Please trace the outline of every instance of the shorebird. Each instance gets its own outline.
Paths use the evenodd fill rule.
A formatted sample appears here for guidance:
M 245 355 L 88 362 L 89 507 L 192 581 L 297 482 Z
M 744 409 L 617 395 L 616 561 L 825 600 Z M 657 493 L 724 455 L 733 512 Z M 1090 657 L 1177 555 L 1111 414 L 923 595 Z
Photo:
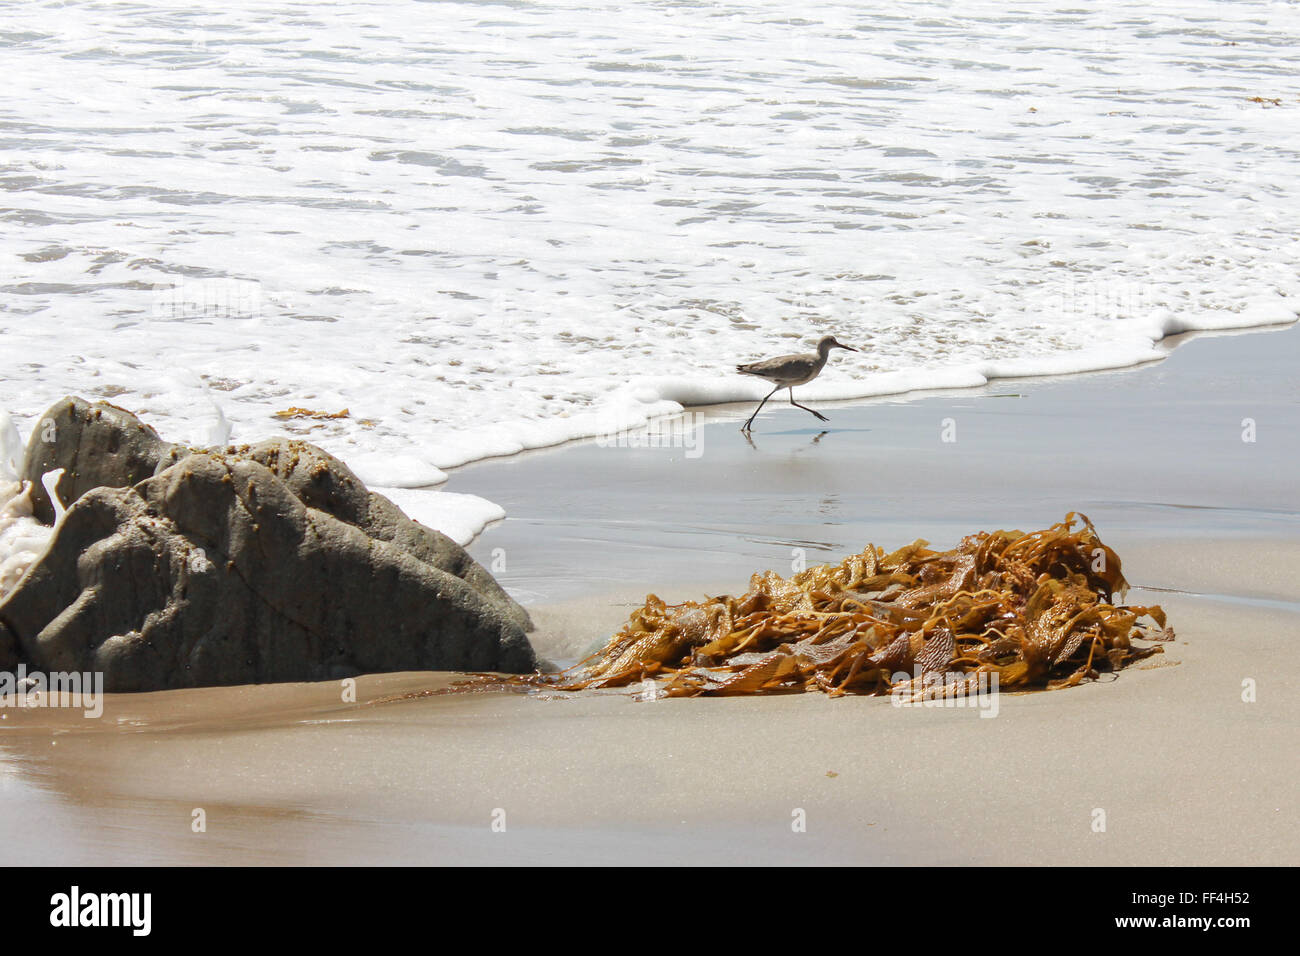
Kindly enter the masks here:
M 829 421 L 825 416 L 796 402 L 793 397 L 792 387 L 808 383 L 816 378 L 826 364 L 831 348 L 839 348 L 857 352 L 858 349 L 839 343 L 833 335 L 821 337 L 815 353 L 785 355 L 737 366 L 737 372 L 756 376 L 775 383 L 775 387 L 762 401 L 742 427 L 742 431 L 749 432 L 754 419 L 768 399 L 782 387 L 788 387 L 791 404 L 809 412 L 822 421 Z

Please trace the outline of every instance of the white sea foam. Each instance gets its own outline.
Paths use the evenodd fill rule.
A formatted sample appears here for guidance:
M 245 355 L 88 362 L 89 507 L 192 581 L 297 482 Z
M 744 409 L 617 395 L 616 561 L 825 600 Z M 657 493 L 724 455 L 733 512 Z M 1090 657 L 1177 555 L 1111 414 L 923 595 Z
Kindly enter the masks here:
M 866 351 L 842 355 L 801 397 L 825 400 L 982 383 L 993 377 L 1078 371 L 1148 362 L 1163 334 L 1293 320 L 1300 300 L 1300 252 L 1293 226 L 1300 152 L 1297 4 L 1238 1 L 1153 4 L 955 3 L 574 3 L 309 4 L 237 0 L 213 10 L 180 4 L 9 3 L 0 12 L 7 81 L 0 96 L 2 406 L 30 428 L 42 409 L 69 392 L 135 409 L 170 439 L 200 444 L 290 433 L 317 442 L 383 488 L 420 488 L 465 461 L 622 429 L 691 404 L 754 399 L 767 390 L 733 364 L 805 347 L 826 330 Z M 486 513 L 470 506 L 435 518 L 462 533 Z M 289 405 L 350 414 L 340 419 L 275 419 Z
M 506 513 L 502 507 L 477 495 L 446 492 L 424 489 L 411 489 L 384 487 L 376 487 L 371 489 L 389 498 L 409 517 L 431 528 L 435 528 L 462 545 L 467 544 L 492 522 L 504 518 Z
M 55 529 L 34 519 L 30 497 L 30 483 L 0 482 L 0 602 L 14 588 L 30 566 L 43 554 Z
M 7 485 L 17 481 L 20 473 L 24 449 L 23 443 L 16 424 L 6 410 L 0 409 L 0 485 Z

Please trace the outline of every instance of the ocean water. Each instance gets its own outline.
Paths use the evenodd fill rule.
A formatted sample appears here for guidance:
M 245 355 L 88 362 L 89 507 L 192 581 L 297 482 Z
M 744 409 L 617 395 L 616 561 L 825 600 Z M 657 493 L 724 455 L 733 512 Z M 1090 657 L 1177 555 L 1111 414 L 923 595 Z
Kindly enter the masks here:
M 379 488 L 419 489 L 466 461 L 611 431 L 693 404 L 756 399 L 767 389 L 733 371 L 734 363 L 805 348 L 828 331 L 865 351 L 842 354 L 801 399 L 841 399 L 922 388 L 981 384 L 991 377 L 1119 367 L 1157 358 L 1152 342 L 1171 332 L 1291 321 L 1300 309 L 1300 249 L 1293 220 L 1300 201 L 1300 3 L 885 2 L 866 4 L 747 2 L 229 2 L 212 11 L 189 3 L 18 2 L 0 5 L 0 405 L 26 434 L 42 410 L 68 393 L 137 411 L 168 439 L 200 444 L 292 434 L 319 443 Z M 486 501 L 406 495 L 402 505 L 466 539 L 500 511 Z M 292 406 L 346 417 L 277 419 Z

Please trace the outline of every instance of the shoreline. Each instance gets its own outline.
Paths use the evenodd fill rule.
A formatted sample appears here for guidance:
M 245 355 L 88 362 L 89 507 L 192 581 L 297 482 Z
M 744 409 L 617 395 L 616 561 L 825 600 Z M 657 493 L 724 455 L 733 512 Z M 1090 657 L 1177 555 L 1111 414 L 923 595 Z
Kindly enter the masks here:
M 748 397 L 715 401 L 719 388 L 690 385 L 676 399 L 660 394 L 630 415 L 613 401 L 597 411 L 557 420 L 496 422 L 486 426 L 497 431 L 539 427 L 554 434 L 532 444 L 499 434 L 494 438 L 499 448 L 470 454 L 441 452 L 435 460 L 421 462 L 404 455 L 393 471 L 382 470 L 380 453 L 364 449 L 350 454 L 326 436 L 290 431 L 232 435 L 221 404 L 212 404 L 219 425 L 191 423 L 194 431 L 226 431 L 220 443 L 244 443 L 278 437 L 308 438 L 347 462 L 366 484 L 418 507 L 410 493 L 443 492 L 452 475 L 476 465 L 580 445 L 611 435 L 649 429 L 683 415 L 727 416 L 726 409 L 762 399 L 767 389 L 737 377 L 735 392 L 748 393 Z M 1184 341 L 1279 331 L 1300 323 L 1299 308 L 1287 319 L 1251 320 L 1249 324 L 1197 328 L 1169 318 L 1167 331 L 1150 340 L 1150 352 L 1118 362 L 1080 362 L 1071 351 L 1004 361 L 1004 371 L 994 359 L 932 369 L 911 368 L 874 374 L 912 379 L 917 376 L 936 376 L 947 383 L 917 386 L 908 384 L 859 391 L 829 377 L 801 387 L 801 396 L 831 408 L 953 394 L 979 394 L 991 388 L 1018 382 L 1054 381 L 1133 371 L 1165 360 Z M 491 500 L 473 518 L 455 517 L 453 532 L 478 535 L 496 520 Z M 629 381 L 633 391 L 672 389 L 671 379 L 646 375 Z M 18 419 L 34 421 L 42 409 L 64 396 L 51 394 L 44 404 L 37 402 L 29 414 L 18 413 Z M 17 428 L 12 409 L 0 408 L 0 426 Z M 113 402 L 116 393 L 103 396 L 90 389 L 83 398 Z M 0 429 L 0 453 L 7 451 L 8 433 Z M 19 454 L 30 430 L 17 430 Z M 1038 361 L 1058 368 L 1025 372 Z M 584 421 L 578 428 L 564 427 L 562 422 Z M 454 444 L 460 445 L 460 430 L 453 429 Z M 213 442 L 195 441 L 187 443 L 200 446 Z M 721 370 L 730 377 L 730 365 Z
M 1043 528 L 1075 509 L 1088 514 L 1121 556 L 1150 536 L 1176 537 L 1209 533 L 1272 538 L 1300 536 L 1300 523 L 1287 482 L 1300 448 L 1283 421 L 1261 423 L 1271 430 L 1268 443 L 1239 441 L 1244 411 L 1292 416 L 1284 397 L 1299 394 L 1286 378 L 1284 355 L 1300 355 L 1300 325 L 1214 337 L 1213 348 L 1198 335 L 1176 347 L 1159 365 L 1087 374 L 1017 380 L 978 393 L 969 389 L 822 406 L 832 420 L 824 425 L 788 405 L 764 408 L 749 445 L 736 430 L 750 406 L 716 406 L 675 428 L 630 432 L 622 445 L 585 441 L 457 468 L 446 488 L 476 493 L 501 505 L 507 517 L 485 528 L 468 549 L 485 566 L 494 559 L 503 585 L 528 605 L 626 591 L 625 585 L 671 587 L 700 581 L 710 587 L 740 588 L 752 571 L 788 566 L 797 547 L 808 564 L 836 561 L 871 542 L 891 550 L 920 536 L 948 548 L 965 534 L 997 527 Z M 1251 393 L 1236 397 L 1232 368 L 1271 363 Z M 1208 414 L 1215 415 L 1214 459 L 1184 445 L 1201 440 Z M 1024 495 L 1009 496 L 1007 471 L 1034 471 Z M 695 447 L 635 447 L 640 439 L 693 439 Z M 565 587 L 566 569 L 594 565 L 578 587 Z M 1238 480 L 1238 467 L 1262 468 L 1257 483 L 1245 488 Z M 956 426 L 956 441 L 942 442 L 942 423 L 950 418 Z M 1220 382 L 1213 394 L 1194 395 L 1204 380 Z M 810 509 L 804 502 L 809 488 L 822 499 Z M 689 497 L 683 516 L 670 503 Z M 656 499 L 646 508 L 637 503 L 642 493 Z M 600 562 L 586 562 L 593 549 L 601 552 Z M 688 570 L 672 571 L 686 554 Z M 1273 395 L 1267 381 L 1283 383 Z
M 1025 382 L 1070 380 L 1081 377 L 1134 371 L 1167 359 L 1179 345 L 1201 338 L 1215 338 L 1278 331 L 1300 324 L 1300 310 L 1291 318 L 1252 324 L 1202 328 L 1188 328 L 1168 332 L 1152 340 L 1150 355 L 1112 365 L 1106 364 L 1062 371 L 978 373 L 985 380 L 977 382 L 961 382 L 975 365 L 992 366 L 993 362 L 977 363 L 932 371 L 944 372 L 955 383 L 872 391 L 864 393 L 818 398 L 823 393 L 845 393 L 843 383 L 832 383 L 829 379 L 802 387 L 801 394 L 810 393 L 810 399 L 831 408 L 848 407 L 882 401 L 913 401 L 921 398 L 953 394 L 979 394 L 998 385 Z M 604 432 L 587 430 L 541 444 L 523 445 L 516 450 L 493 452 L 438 466 L 445 476 L 437 482 L 420 485 L 391 485 L 391 489 L 408 491 L 439 490 L 458 472 L 479 464 L 558 450 L 595 441 L 608 435 L 654 429 L 665 422 L 690 414 L 703 414 L 714 420 L 730 420 L 729 409 L 759 401 L 766 392 L 765 387 L 744 382 L 742 377 L 739 390 L 753 393 L 750 397 L 720 402 L 708 400 L 689 402 L 660 396 L 659 401 L 680 405 L 678 409 L 649 414 L 615 426 Z M 1069 352 L 1037 358 L 1058 360 L 1057 365 L 1069 365 Z M 604 410 L 594 415 L 608 423 L 612 411 Z M 918 374 L 924 370 L 906 369 L 903 374 Z M 662 380 L 651 378 L 645 381 L 663 384 Z M 492 526 L 488 522 L 478 533 Z
M 1300 356 L 1300 327 L 1231 337 L 1209 349 L 1188 341 L 1157 366 L 964 393 L 833 407 L 824 435 L 797 409 L 764 410 L 750 445 L 728 419 L 703 424 L 702 455 L 688 459 L 681 448 L 600 447 L 593 442 L 469 466 L 452 476 L 461 489 L 504 503 L 508 517 L 482 533 L 469 550 L 534 612 L 541 655 L 605 638 L 649 590 L 677 600 L 716 586 L 735 592 L 766 566 L 786 574 L 795 548 L 811 566 L 874 543 L 894 547 L 920 535 L 943 547 L 976 530 L 1043 527 L 1075 509 L 1087 512 L 1123 561 L 1132 603 L 1162 604 L 1178 637 L 1163 653 L 1103 680 L 1064 690 L 1002 694 L 997 720 L 980 719 L 976 708 L 893 708 L 888 698 L 797 696 L 636 701 L 626 694 L 454 695 L 371 703 L 383 697 L 442 686 L 456 675 L 400 672 L 359 678 L 356 704 L 342 700 L 338 682 L 215 688 L 108 697 L 98 722 L 64 711 L 0 711 L 0 786 L 12 811 L 0 820 L 0 859 L 44 863 L 651 863 L 1224 865 L 1296 863 L 1295 740 L 1300 708 L 1283 686 L 1300 611 L 1300 516 L 1295 509 L 1300 403 L 1291 372 Z M 956 419 L 957 442 L 940 441 L 942 419 Z M 1258 440 L 1242 442 L 1242 418 L 1255 419 Z M 194 809 L 206 811 L 207 833 L 190 831 Z M 791 830 L 795 811 L 806 814 L 806 832 Z

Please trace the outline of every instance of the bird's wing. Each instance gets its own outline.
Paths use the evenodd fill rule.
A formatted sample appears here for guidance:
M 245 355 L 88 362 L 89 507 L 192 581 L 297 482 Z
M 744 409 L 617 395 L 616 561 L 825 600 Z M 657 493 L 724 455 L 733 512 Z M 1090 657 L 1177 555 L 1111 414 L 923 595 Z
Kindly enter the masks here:
M 817 364 L 816 357 L 800 355 L 786 355 L 767 359 L 737 367 L 738 371 L 772 380 L 781 379 L 796 379 L 810 374 Z

